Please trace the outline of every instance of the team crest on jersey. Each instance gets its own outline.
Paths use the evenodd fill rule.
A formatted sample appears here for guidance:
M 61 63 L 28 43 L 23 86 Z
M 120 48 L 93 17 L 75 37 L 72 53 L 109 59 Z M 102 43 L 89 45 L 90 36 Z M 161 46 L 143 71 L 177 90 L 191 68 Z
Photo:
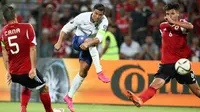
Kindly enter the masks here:
M 179 26 L 175 26 L 175 30 L 178 30 L 179 28 Z
M 74 22 L 74 20 L 72 20 L 71 19 L 70 24 L 73 24 Z

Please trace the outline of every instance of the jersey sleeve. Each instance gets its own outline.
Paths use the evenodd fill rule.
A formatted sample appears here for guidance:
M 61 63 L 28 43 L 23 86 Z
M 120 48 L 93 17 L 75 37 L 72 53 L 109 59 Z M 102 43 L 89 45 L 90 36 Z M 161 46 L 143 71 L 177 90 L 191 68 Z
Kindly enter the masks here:
M 106 32 L 108 25 L 108 21 L 106 17 L 105 17 L 100 24 L 98 28 L 98 32 L 97 33 L 96 38 L 98 38 L 100 42 L 101 42 Z
M 82 19 L 82 17 L 80 13 L 79 15 L 75 17 L 75 18 L 70 20 L 67 24 L 65 24 L 61 31 L 65 32 L 66 33 L 73 31 L 78 25 L 81 21 Z
M 181 28 L 181 32 L 184 34 L 188 34 L 189 31 L 186 29 L 182 27 L 179 28 Z M 179 20 L 182 22 L 186 22 L 186 23 L 188 22 L 184 19 Z
M 162 33 L 164 29 L 164 23 L 161 23 L 160 26 L 160 32 L 162 35 Z
M 35 32 L 31 24 L 30 25 L 29 23 L 28 28 L 26 31 L 26 35 L 29 41 L 30 46 L 34 46 L 37 45 L 36 39 Z
M 2 47 L 5 47 L 5 44 L 3 40 L 3 35 L 4 34 L 0 33 L 0 43 Z

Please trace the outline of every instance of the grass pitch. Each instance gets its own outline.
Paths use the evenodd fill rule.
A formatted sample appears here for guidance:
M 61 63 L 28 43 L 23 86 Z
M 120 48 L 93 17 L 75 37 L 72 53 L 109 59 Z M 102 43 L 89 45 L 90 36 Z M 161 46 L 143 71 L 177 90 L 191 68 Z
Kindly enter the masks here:
M 74 107 L 76 112 L 200 112 L 200 108 L 181 107 L 164 107 L 148 106 L 144 106 L 140 108 L 138 108 L 134 106 L 130 106 L 122 105 L 123 106 L 117 105 L 106 105 L 88 104 L 75 104 Z M 18 102 L 0 102 L 0 112 L 20 112 L 20 103 Z M 43 107 L 42 103 L 34 103 L 30 102 L 27 108 L 27 112 L 45 112 L 44 108 Z M 64 108 L 65 111 L 63 112 L 70 112 L 67 108 L 66 104 L 62 104 L 54 103 L 52 104 L 53 108 Z

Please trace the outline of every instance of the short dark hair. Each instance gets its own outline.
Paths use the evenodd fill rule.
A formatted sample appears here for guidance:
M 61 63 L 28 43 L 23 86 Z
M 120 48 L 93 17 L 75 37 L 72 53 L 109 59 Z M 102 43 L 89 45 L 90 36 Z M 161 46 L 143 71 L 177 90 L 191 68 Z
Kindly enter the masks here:
M 15 11 L 13 7 L 11 6 L 5 6 L 3 9 L 3 15 L 6 21 L 14 20 L 15 18 Z
M 105 12 L 105 8 L 103 4 L 96 4 L 93 9 L 95 10 L 96 9 L 100 11 L 101 11 Z
M 170 3 L 166 4 L 163 8 L 166 12 L 167 11 L 172 9 L 179 10 L 180 7 L 178 3 Z

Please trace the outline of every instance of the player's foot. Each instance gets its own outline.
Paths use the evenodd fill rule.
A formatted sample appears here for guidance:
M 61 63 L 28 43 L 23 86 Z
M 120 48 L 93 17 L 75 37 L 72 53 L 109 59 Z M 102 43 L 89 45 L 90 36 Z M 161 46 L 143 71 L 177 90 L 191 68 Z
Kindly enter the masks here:
M 67 94 L 64 98 L 64 100 L 68 105 L 68 107 L 71 112 L 75 112 L 73 106 L 72 98 L 70 98 Z
M 142 99 L 135 95 L 135 94 L 128 90 L 126 90 L 126 95 L 130 101 L 131 100 L 137 107 L 140 107 L 143 103 Z
M 106 74 L 102 73 L 104 72 L 102 71 L 98 73 L 98 76 L 99 80 L 100 80 L 105 83 L 111 82 L 110 81 L 110 79 L 104 75 Z
M 21 112 L 27 112 L 26 109 L 26 107 L 25 106 L 21 106 Z

